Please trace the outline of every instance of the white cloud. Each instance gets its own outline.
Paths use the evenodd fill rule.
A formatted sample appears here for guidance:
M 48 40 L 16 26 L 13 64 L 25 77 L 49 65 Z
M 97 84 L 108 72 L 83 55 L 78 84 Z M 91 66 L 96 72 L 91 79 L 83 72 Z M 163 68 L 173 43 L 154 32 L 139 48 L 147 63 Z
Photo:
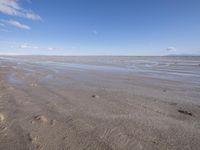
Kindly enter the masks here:
M 21 7 L 19 3 L 19 0 L 0 0 L 0 12 L 8 15 L 15 16 L 23 17 L 28 19 L 35 20 L 41 20 L 41 17 L 33 12 L 34 11 L 28 10 L 27 10 Z
M 22 29 L 28 30 L 32 29 L 27 25 L 23 24 L 15 20 L 2 20 L 3 22 L 15 27 Z
M 168 51 L 174 51 L 178 50 L 174 47 L 169 47 L 165 49 Z
M 20 45 L 19 48 L 24 49 L 40 49 L 38 48 L 40 47 L 36 46 L 26 43 L 24 43 Z

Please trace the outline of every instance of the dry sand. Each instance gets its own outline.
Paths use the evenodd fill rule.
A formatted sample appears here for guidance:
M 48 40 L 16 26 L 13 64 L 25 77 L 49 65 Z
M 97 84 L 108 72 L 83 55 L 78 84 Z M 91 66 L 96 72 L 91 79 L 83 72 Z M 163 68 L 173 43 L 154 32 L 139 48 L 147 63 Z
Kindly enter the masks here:
M 141 72 L 131 72 L 130 68 L 126 70 L 122 65 L 126 64 L 126 59 L 130 62 L 131 58 L 106 58 L 106 60 L 112 59 L 112 65 L 107 61 L 101 60 L 102 63 L 95 58 L 78 58 L 26 57 L 0 57 L 0 150 L 32 150 L 36 149 L 51 150 L 196 150 L 200 149 L 200 77 L 199 79 L 200 71 L 198 65 L 183 66 L 171 65 L 171 68 L 160 65 L 157 69 L 137 61 L 131 63 L 143 69 Z M 63 65 L 67 62 L 73 62 L 73 60 L 82 64 L 90 64 L 85 66 L 71 65 Z M 191 62 L 195 62 L 200 64 L 200 58 L 191 58 Z M 153 68 L 155 73 L 144 71 L 148 66 L 152 72 Z M 171 69 L 164 72 L 155 72 L 158 70 Z M 192 66 L 195 74 L 190 74 Z M 177 58 L 173 61 L 168 61 L 177 64 Z M 174 69 L 180 70 L 174 74 Z M 104 67 L 99 67 L 103 64 L 108 66 Z M 162 62 L 167 64 L 164 58 Z M 120 66 L 119 69 L 112 66 Z M 172 74 L 167 76 L 167 72 Z

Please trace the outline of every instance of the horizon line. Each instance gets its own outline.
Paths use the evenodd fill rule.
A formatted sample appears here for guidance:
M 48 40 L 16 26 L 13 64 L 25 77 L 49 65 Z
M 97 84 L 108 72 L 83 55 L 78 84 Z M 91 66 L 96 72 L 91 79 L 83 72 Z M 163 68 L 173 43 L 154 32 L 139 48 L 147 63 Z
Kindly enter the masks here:
M 168 55 L 52 55 L 48 54 L 50 55 L 46 54 L 0 54 L 0 56 L 43 56 L 52 57 L 52 56 L 56 57 L 54 56 L 59 57 L 188 57 L 186 56 L 191 57 L 191 56 L 194 57 L 200 57 L 200 55 L 190 54 L 182 54 L 178 55 L 180 54 Z

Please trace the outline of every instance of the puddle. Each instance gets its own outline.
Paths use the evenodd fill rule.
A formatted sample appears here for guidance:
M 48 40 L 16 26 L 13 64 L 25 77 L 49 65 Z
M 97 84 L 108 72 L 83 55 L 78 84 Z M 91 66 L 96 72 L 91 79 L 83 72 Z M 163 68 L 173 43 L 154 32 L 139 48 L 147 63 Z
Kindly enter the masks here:
M 49 74 L 45 76 L 42 78 L 42 81 L 47 81 L 54 80 L 54 76 L 51 74 Z
M 71 63 L 54 62 L 52 62 L 54 61 L 47 61 L 43 62 L 38 62 L 36 63 L 41 64 L 45 66 L 49 66 L 59 69 L 63 70 L 64 69 L 80 70 L 88 70 L 103 71 L 109 72 L 116 71 L 133 71 L 133 70 L 129 68 L 125 68 L 112 66 L 105 66 L 85 64 Z
M 7 81 L 12 84 L 18 85 L 22 85 L 23 83 L 23 81 L 17 79 L 15 75 L 13 74 L 9 75 L 7 75 L 6 78 Z
M 67 63 L 66 66 L 67 67 L 80 69 L 89 70 L 105 71 L 107 72 L 120 71 L 118 72 L 124 71 L 126 72 L 133 71 L 132 69 L 119 67 L 109 66 L 103 66 L 93 65 L 83 64 L 79 64 Z

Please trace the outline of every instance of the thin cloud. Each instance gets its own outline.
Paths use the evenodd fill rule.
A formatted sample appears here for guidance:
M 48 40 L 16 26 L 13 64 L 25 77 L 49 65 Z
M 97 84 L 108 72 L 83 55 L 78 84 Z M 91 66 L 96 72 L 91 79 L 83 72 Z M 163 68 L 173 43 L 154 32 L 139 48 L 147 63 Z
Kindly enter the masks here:
M 24 43 L 20 45 L 19 48 L 24 49 L 39 49 L 39 47 L 37 46 L 31 45 L 27 43 Z
M 0 32 L 9 32 L 11 31 L 1 28 L 0 27 Z
M 49 47 L 47 48 L 43 48 L 48 50 L 50 51 L 52 51 L 63 50 L 61 48 Z
M 46 48 L 51 51 L 52 50 L 54 50 L 54 48 L 50 47 Z
M 0 52 L 0 55 L 7 56 L 13 56 L 18 55 L 22 55 L 22 54 L 11 52 L 4 52 L 6 53 Z
M 30 30 L 31 28 L 27 25 L 21 23 L 15 20 L 2 20 L 3 22 L 9 25 L 16 27 L 20 29 Z
M 92 31 L 94 35 L 98 35 L 99 34 L 98 31 L 94 30 Z
M 51 47 L 45 47 L 39 46 L 29 43 L 23 43 L 18 46 L 20 49 L 29 49 L 42 50 L 54 51 L 55 50 L 60 50 L 62 49 Z
M 62 48 L 52 47 L 47 47 L 43 49 L 51 51 L 55 51 L 64 50 Z
M 19 0 L 0 0 L 0 12 L 8 15 L 21 17 L 33 20 L 41 20 L 41 17 L 33 12 L 32 10 L 27 10 L 21 7 L 19 3 Z
M 2 27 L 4 27 L 6 26 L 2 23 L 0 23 L 1 28 Z
M 166 48 L 166 51 L 174 51 L 178 50 L 174 47 L 170 47 Z

